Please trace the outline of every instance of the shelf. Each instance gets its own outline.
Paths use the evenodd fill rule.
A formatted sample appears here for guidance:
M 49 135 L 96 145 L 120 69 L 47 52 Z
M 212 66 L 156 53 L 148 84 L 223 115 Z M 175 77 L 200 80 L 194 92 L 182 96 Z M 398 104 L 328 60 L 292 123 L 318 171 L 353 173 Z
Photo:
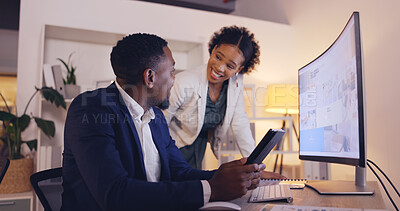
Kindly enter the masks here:
M 94 43 L 110 45 L 115 45 L 116 42 L 121 39 L 125 36 L 125 34 L 105 32 L 100 31 L 96 31 L 84 29 L 64 27 L 49 25 L 45 25 L 45 38 L 51 38 L 56 39 L 73 41 L 89 43 Z
M 74 99 L 75 98 L 71 99 L 64 99 L 67 104 L 72 102 Z M 42 103 L 43 102 L 47 102 L 47 100 L 43 98 L 41 98 Z
M 114 46 L 117 42 L 128 34 L 106 32 L 102 31 L 98 31 L 83 29 L 57 26 L 51 25 L 45 25 L 45 39 L 52 39 L 65 40 L 86 43 L 90 43 L 110 45 Z M 189 52 L 193 50 L 202 46 L 202 43 L 198 43 L 185 41 L 179 41 L 175 40 L 167 39 L 168 45 L 172 52 Z
M 17 193 L 5 194 L 0 194 L 0 198 L 1 200 L 16 199 L 22 199 L 31 198 L 33 197 L 33 193 L 32 191 L 28 191 L 28 192 Z
M 66 104 L 67 103 L 71 103 L 74 99 L 75 98 L 71 99 L 65 99 Z
M 282 150 L 274 150 L 269 153 L 270 154 L 298 154 L 298 151 L 294 151 Z
M 245 100 L 248 104 L 246 107 L 246 111 L 249 115 L 249 121 L 257 125 L 260 125 L 264 126 L 265 131 L 259 130 L 256 137 L 262 137 L 266 131 L 270 128 L 282 128 L 282 122 L 286 120 L 287 133 L 284 140 L 282 140 L 286 150 L 274 150 L 269 153 L 272 154 L 298 154 L 298 150 L 294 150 L 294 146 L 297 146 L 296 138 L 293 138 L 293 120 L 292 116 L 286 116 L 272 113 L 268 113 L 264 111 L 265 105 L 258 101 L 256 101 L 256 84 L 244 84 Z M 258 93 L 263 96 L 267 93 Z M 271 120 L 271 123 L 267 122 Z M 262 128 L 261 126 L 258 127 Z M 254 127 L 257 128 L 257 126 Z
M 282 116 L 280 117 L 249 117 L 249 121 L 258 121 L 273 120 L 285 120 L 292 121 L 292 117 L 288 116 Z

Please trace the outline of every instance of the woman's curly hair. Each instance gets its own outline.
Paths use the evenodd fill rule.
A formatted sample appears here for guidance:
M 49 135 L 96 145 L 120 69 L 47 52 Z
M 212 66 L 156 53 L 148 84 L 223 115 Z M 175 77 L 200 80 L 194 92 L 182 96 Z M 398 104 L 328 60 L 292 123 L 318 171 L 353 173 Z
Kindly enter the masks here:
M 249 73 L 255 69 L 255 64 L 259 64 L 260 48 L 257 40 L 255 40 L 253 33 L 249 32 L 247 28 L 234 25 L 234 26 L 223 27 L 218 31 L 214 33 L 209 42 L 209 53 L 211 54 L 214 47 L 223 44 L 229 44 L 236 45 L 240 49 L 244 56 L 245 60 L 243 64 L 244 68 L 241 70 L 240 74 Z

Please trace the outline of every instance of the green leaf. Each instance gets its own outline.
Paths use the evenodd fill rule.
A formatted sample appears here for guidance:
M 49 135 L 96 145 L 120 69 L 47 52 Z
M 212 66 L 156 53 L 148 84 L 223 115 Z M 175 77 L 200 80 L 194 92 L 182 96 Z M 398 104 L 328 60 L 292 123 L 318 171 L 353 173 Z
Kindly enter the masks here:
M 17 121 L 17 117 L 16 117 L 12 119 L 6 124 L 6 133 L 8 133 L 13 132 L 15 125 L 16 119 Z
M 10 122 L 9 123 L 6 127 L 5 133 L 6 132 L 8 134 L 13 134 L 14 132 L 14 123 Z
M 63 79 L 65 85 L 66 84 L 71 84 L 75 85 L 76 83 L 75 70 L 76 72 L 76 65 L 75 68 L 72 64 L 71 59 L 74 53 L 73 51 L 69 56 L 68 58 L 68 62 L 66 62 L 60 58 L 57 58 L 65 67 L 67 71 L 67 75 L 66 79 Z
M 69 74 L 70 70 L 69 67 L 61 58 L 57 58 L 57 60 L 58 60 L 63 63 L 63 64 L 67 70 Z
M 31 117 L 25 114 L 24 115 L 18 118 L 18 124 L 20 128 L 21 131 L 24 131 L 28 126 L 30 122 L 31 118 Z
M 66 103 L 63 96 L 56 90 L 50 87 L 42 87 L 41 90 L 41 92 L 44 98 L 48 101 L 55 104 L 57 108 L 58 107 L 60 106 L 63 107 L 65 110 L 66 108 Z
M 3 121 L 8 121 L 14 118 L 16 118 L 16 116 L 8 112 L 2 111 L 0 111 L 0 120 Z
M 75 73 L 76 67 L 71 66 L 71 75 L 74 75 Z
M 76 82 L 76 78 L 75 75 L 72 74 L 71 76 L 71 80 L 72 84 L 74 84 L 75 86 Z
M 46 135 L 50 137 L 54 137 L 55 133 L 55 126 L 53 121 L 45 120 L 40 118 L 34 117 L 35 121 L 37 125 Z
M 22 142 L 26 143 L 31 151 L 34 149 L 37 151 L 37 139 L 33 139 L 35 140 L 25 141 Z

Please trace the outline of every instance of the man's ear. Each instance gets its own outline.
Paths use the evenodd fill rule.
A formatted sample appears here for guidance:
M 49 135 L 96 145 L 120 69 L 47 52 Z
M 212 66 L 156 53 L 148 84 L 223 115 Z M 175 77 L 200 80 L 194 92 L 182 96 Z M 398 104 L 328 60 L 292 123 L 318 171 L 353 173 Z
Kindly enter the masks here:
M 149 68 L 145 70 L 143 74 L 144 84 L 149 88 L 153 88 L 154 84 L 154 80 L 155 74 L 154 70 L 153 70 Z

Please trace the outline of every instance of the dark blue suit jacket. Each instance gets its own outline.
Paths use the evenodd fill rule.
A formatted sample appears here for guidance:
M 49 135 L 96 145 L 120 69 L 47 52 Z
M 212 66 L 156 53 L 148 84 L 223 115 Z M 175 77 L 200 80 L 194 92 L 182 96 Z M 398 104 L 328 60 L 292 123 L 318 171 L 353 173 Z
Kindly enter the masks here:
M 200 180 L 207 180 L 211 178 L 214 172 L 192 169 L 183 158 L 174 141 L 170 137 L 168 127 L 163 114 L 159 109 L 153 107 L 156 117 L 149 123 L 152 132 L 152 136 L 159 153 L 161 161 L 161 181 L 156 183 L 152 182 L 147 182 L 141 146 L 132 118 L 119 93 L 114 83 L 106 88 L 84 93 L 75 98 L 69 108 L 64 131 L 63 177 L 62 210 L 158 210 L 190 210 L 195 209 L 203 205 L 203 190 Z

